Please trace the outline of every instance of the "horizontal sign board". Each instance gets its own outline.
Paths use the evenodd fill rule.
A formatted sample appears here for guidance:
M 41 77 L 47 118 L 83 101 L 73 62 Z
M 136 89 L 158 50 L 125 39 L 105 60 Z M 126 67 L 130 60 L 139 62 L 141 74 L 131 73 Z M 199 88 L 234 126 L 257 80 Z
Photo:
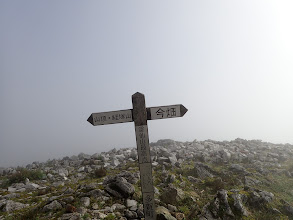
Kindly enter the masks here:
M 88 118 L 88 122 L 95 126 L 98 125 L 114 124 L 117 123 L 131 122 L 133 121 L 132 114 L 132 110 L 130 109 L 128 110 L 124 110 L 108 112 L 96 113 L 92 113 L 90 117 Z
M 91 124 L 95 126 L 100 125 L 113 124 L 118 123 L 133 122 L 133 114 L 132 109 L 127 109 L 129 110 L 124 110 L 108 112 L 94 113 L 93 112 L 87 121 L 91 123 Z M 183 105 L 179 104 L 180 105 L 176 105 L 162 106 L 146 108 L 147 114 L 147 120 L 164 119 L 177 117 L 181 117 L 188 111 Z
M 148 116 L 148 120 L 160 119 L 164 119 L 176 117 L 182 117 L 187 111 L 187 110 L 184 106 L 179 104 L 179 105 L 160 106 L 156 107 L 147 108 Z

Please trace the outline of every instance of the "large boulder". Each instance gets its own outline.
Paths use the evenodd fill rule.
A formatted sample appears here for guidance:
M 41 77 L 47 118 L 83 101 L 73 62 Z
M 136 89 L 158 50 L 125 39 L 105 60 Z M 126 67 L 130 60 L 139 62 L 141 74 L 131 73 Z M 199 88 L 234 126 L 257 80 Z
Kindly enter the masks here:
M 235 210 L 239 213 L 244 216 L 248 216 L 248 212 L 244 205 L 242 204 L 245 203 L 247 200 L 247 196 L 245 194 L 241 194 L 239 193 L 235 190 L 233 194 L 231 194 L 231 198 L 233 199 L 233 206 Z
M 172 186 L 167 187 L 163 192 L 160 197 L 161 201 L 167 204 L 177 205 L 180 200 L 184 199 L 184 192 L 182 190 L 171 185 Z
M 212 202 L 206 204 L 203 208 L 201 214 L 197 217 L 201 220 L 217 220 L 221 219 L 230 220 L 235 219 L 235 216 L 232 210 L 228 201 L 228 195 L 226 190 L 222 189 L 218 191 L 216 196 Z
M 208 177 L 214 177 L 214 173 L 215 173 L 209 166 L 204 164 L 200 162 L 196 162 L 194 166 L 194 175 L 199 178 L 204 179 Z
M 274 197 L 274 194 L 270 192 L 265 191 L 257 190 L 252 189 L 249 196 L 248 201 L 252 206 L 256 206 L 260 207 L 273 201 Z
M 285 210 L 286 214 L 287 214 L 291 217 L 293 217 L 293 206 L 290 205 L 287 201 L 283 200 L 281 200 L 281 202 L 283 205 L 283 209 Z
M 208 208 L 212 205 L 209 203 L 207 203 L 202 209 L 201 213 L 198 217 L 199 220 L 220 220 L 220 218 L 219 217 L 215 217 L 210 210 L 210 208 Z
M 113 196 L 120 198 L 128 198 L 132 196 L 134 194 L 135 190 L 134 186 L 130 183 L 123 177 L 118 176 L 114 176 L 112 177 L 108 177 L 104 180 L 103 184 L 105 188 L 106 191 Z
M 127 171 L 123 171 L 118 174 L 117 175 L 117 176 L 125 178 L 127 181 L 128 182 L 132 184 L 136 184 L 138 182 L 139 178 L 139 174 L 137 173 L 132 173 Z
M 62 209 L 62 205 L 57 201 L 55 200 L 53 201 L 47 205 L 43 207 L 43 211 L 45 212 L 54 211 Z
M 68 174 L 68 170 L 64 168 L 61 168 L 57 170 L 57 172 L 59 175 L 59 176 L 63 177 L 67 177 L 69 173 Z
M 214 217 L 220 217 L 224 219 L 233 219 L 234 217 L 234 215 L 230 206 L 228 202 L 228 198 L 227 191 L 223 189 L 222 189 L 218 191 L 216 197 L 212 203 L 211 204 L 210 209 Z
M 230 170 L 236 173 L 240 174 L 247 175 L 249 174 L 244 167 L 238 164 L 231 164 L 229 168 Z
M 10 213 L 8 212 L 12 212 L 16 210 L 22 209 L 30 205 L 26 204 L 24 204 L 19 202 L 15 202 L 11 200 L 7 200 L 4 204 L 1 205 L 0 203 L 0 206 L 4 207 L 2 209 L 2 211 Z
M 253 186 L 254 186 L 262 183 L 260 182 L 262 181 L 260 181 L 256 179 L 250 178 L 252 177 L 245 176 L 244 179 L 244 185 L 246 186 L 250 186 L 248 187 Z

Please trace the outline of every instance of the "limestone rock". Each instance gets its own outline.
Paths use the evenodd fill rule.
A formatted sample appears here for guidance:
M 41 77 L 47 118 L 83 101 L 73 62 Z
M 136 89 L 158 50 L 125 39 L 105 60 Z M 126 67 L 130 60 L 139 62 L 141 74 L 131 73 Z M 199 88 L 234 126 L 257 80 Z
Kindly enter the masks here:
M 215 217 L 210 210 L 210 208 L 208 208 L 212 205 L 209 203 L 207 203 L 203 208 L 200 215 L 198 216 L 199 220 L 220 220 L 220 218 L 219 217 Z
M 243 206 L 243 201 L 246 201 L 247 200 L 246 195 L 242 195 L 238 193 L 235 193 L 231 195 L 231 196 L 233 200 L 233 205 L 236 210 L 244 216 L 248 216 L 248 212 L 244 205 Z
M 105 179 L 103 183 L 107 192 L 112 195 L 119 198 L 128 198 L 130 197 L 134 194 L 135 190 L 134 186 L 130 183 L 124 178 L 119 176 L 115 176 L 113 177 L 109 177 Z
M 274 194 L 270 192 L 258 190 L 252 190 L 248 199 L 248 202 L 252 205 L 257 206 L 261 206 L 271 202 L 274 198 Z
M 88 197 L 82 197 L 80 200 L 82 206 L 86 207 L 90 206 L 90 198 Z
M 135 211 L 137 208 L 137 202 L 138 201 L 134 200 L 127 199 L 126 202 L 126 207 L 133 211 Z
M 194 167 L 194 171 L 196 176 L 202 179 L 209 177 L 214 177 L 213 173 L 215 172 L 209 167 L 210 166 L 204 164 L 200 162 L 196 162 Z
M 57 201 L 55 200 L 49 204 L 45 206 L 44 205 L 43 211 L 45 212 L 54 211 L 62 209 L 62 205 Z
M 234 172 L 237 173 L 246 174 L 244 175 L 248 174 L 248 173 L 244 167 L 238 164 L 231 164 L 229 169 Z
M 254 186 L 262 183 L 260 182 L 262 181 L 257 180 L 247 176 L 245 176 L 244 179 L 244 185 L 247 186 Z
M 63 214 L 61 218 L 61 220 L 81 220 L 82 219 L 80 214 L 78 213 L 66 213 L 68 214 Z
M 184 199 L 184 193 L 181 189 L 171 186 L 169 187 L 167 187 L 163 192 L 160 197 L 163 203 L 168 204 L 177 205 L 180 200 Z
M 139 178 L 139 174 L 135 173 L 132 173 L 128 171 L 124 171 L 120 172 L 117 176 L 125 178 L 127 181 L 128 182 L 132 184 L 136 184 L 138 182 Z
M 129 219 L 137 219 L 138 216 L 136 212 L 127 210 L 125 212 L 125 216 Z
M 24 204 L 19 202 L 15 202 L 11 200 L 7 200 L 4 205 L 2 203 L 2 206 L 4 206 L 4 208 L 2 208 L 2 211 L 10 213 L 8 212 L 12 212 L 16 210 L 22 209 L 29 206 L 28 204 Z M 0 205 L 1 206 L 1 203 Z
M 293 217 L 293 206 L 292 206 L 287 202 L 283 200 L 281 200 L 281 202 L 283 205 L 283 207 L 286 212 L 286 214 L 287 214 L 291 217 Z
M 156 208 L 156 210 L 157 220 L 176 220 L 176 218 L 171 215 L 167 208 L 163 207 L 164 206 L 160 206 Z

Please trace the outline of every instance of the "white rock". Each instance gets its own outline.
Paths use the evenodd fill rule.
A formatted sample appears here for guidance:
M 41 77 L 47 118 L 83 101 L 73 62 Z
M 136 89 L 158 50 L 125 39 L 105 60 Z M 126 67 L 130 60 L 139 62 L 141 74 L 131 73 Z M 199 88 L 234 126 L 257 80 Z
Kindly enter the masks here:
M 82 206 L 87 207 L 90 205 L 90 198 L 88 197 L 82 197 L 80 200 L 80 201 L 82 205 Z
M 85 168 L 84 166 L 83 166 L 79 168 L 78 171 L 79 172 L 84 172 Z
M 126 202 L 126 207 L 129 208 L 134 207 L 134 205 L 137 209 L 137 202 L 138 201 L 134 200 L 127 199 Z
M 4 212 L 12 212 L 12 211 L 21 209 L 26 207 L 29 205 L 21 203 L 12 201 L 11 200 L 7 200 L 5 207 L 3 209 Z
M 55 210 L 59 210 L 62 209 L 62 205 L 57 201 L 55 200 L 49 204 L 45 206 L 44 206 L 43 210 L 46 212 Z
M 11 193 L 16 192 L 17 189 L 13 187 L 8 187 L 8 192 L 13 192 Z

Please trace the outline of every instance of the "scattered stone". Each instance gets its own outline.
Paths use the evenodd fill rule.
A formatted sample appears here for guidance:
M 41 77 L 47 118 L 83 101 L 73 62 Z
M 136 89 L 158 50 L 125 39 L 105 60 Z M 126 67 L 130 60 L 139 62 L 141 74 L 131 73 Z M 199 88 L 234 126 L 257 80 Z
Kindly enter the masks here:
M 244 184 L 245 186 L 249 186 L 249 187 L 261 184 L 261 181 L 257 180 L 247 176 L 245 176 L 244 179 Z
M 49 204 L 45 206 L 44 206 L 43 210 L 44 212 L 55 211 L 62 209 L 62 205 L 57 201 L 55 200 Z
M 237 139 L 233 141 L 212 141 L 177 142 L 170 140 L 162 140 L 151 144 L 151 156 L 154 173 L 159 172 L 160 176 L 154 178 L 157 185 L 153 188 L 156 196 L 155 202 L 156 206 L 164 205 L 162 212 L 158 215 L 158 219 L 175 219 L 179 220 L 196 218 L 202 220 L 223 219 L 227 220 L 245 218 L 254 218 L 254 210 L 263 212 L 266 208 L 272 215 L 276 215 L 293 217 L 293 205 L 281 200 L 282 206 L 275 209 L 274 194 L 262 190 L 261 186 L 274 186 L 276 180 L 271 180 L 264 175 L 270 174 L 292 179 L 293 175 L 292 168 L 288 167 L 288 161 L 293 159 L 293 145 L 272 144 L 256 140 L 249 141 L 241 139 Z M 32 170 L 41 170 L 46 178 L 41 180 L 27 179 L 11 184 L 7 188 L 7 178 L 21 171 L 16 168 L 0 168 L 0 185 L 4 185 L 5 189 L 0 187 L 0 220 L 4 220 L 7 214 L 10 219 L 16 218 L 15 211 L 29 207 L 27 203 L 31 204 L 32 209 L 43 203 L 47 203 L 41 208 L 46 214 L 47 218 L 52 219 L 59 215 L 58 220 L 77 219 L 95 220 L 102 219 L 118 219 L 122 220 L 133 219 L 144 219 L 143 205 L 138 203 L 141 197 L 141 191 L 134 192 L 140 178 L 137 163 L 137 148 L 123 148 L 95 154 L 91 156 L 82 153 L 77 156 L 66 157 L 47 161 L 43 163 L 37 162 L 27 165 L 25 169 Z M 209 190 L 214 188 L 207 185 L 207 181 L 214 183 L 216 179 L 221 179 L 223 187 L 233 183 L 236 187 L 244 187 L 244 192 L 239 189 L 227 191 L 222 189 L 218 191 L 215 197 L 200 210 L 197 205 L 204 197 L 208 196 Z M 186 217 L 178 208 L 179 204 L 185 204 L 193 208 Z M 103 168 L 103 175 L 97 175 L 96 170 Z M 113 171 L 118 174 L 112 176 L 106 176 Z M 293 190 L 288 189 L 288 195 L 293 195 Z M 221 171 L 215 167 L 220 165 Z M 75 207 L 76 202 L 81 206 Z M 119 198 L 113 200 L 112 196 Z M 200 189 L 205 186 L 208 189 Z M 97 202 L 91 204 L 91 200 Z M 273 203 L 267 207 L 267 203 Z
M 231 164 L 230 166 L 230 170 L 236 173 L 238 173 L 242 174 L 247 175 L 248 173 L 244 167 L 238 164 Z
M 110 194 L 116 197 L 121 198 L 128 198 L 132 196 L 134 194 L 135 190 L 134 186 L 130 183 L 124 178 L 119 176 L 115 176 L 113 177 L 109 177 L 104 180 L 104 182 L 105 190 Z
M 19 210 L 29 206 L 28 204 L 24 204 L 19 202 L 15 202 L 11 200 L 8 200 L 4 202 L 4 204 L 2 203 L 1 205 L 1 200 L 0 203 L 0 209 L 2 205 L 3 209 L 2 207 L 2 211 L 10 213 L 11 212 L 16 211 L 14 210 Z
M 156 210 L 157 220 L 176 220 L 176 218 L 172 216 L 168 210 L 169 209 L 164 208 L 166 207 L 160 206 L 156 208 Z
M 203 181 L 201 179 L 193 177 L 194 176 L 189 176 L 187 177 L 190 182 L 195 183 L 200 183 Z
M 99 209 L 99 205 L 97 203 L 93 203 L 95 204 L 92 204 L 92 209 L 97 210 Z
M 204 179 L 208 177 L 214 177 L 213 173 L 215 173 L 209 166 L 204 164 L 200 162 L 196 162 L 194 166 L 194 170 L 196 177 L 198 177 L 202 179 Z
M 103 219 L 107 217 L 107 215 L 103 213 L 99 212 L 94 212 L 95 217 L 97 217 L 99 219 Z
M 248 202 L 252 205 L 257 206 L 261 206 L 265 204 L 270 203 L 274 198 L 274 194 L 270 192 L 258 190 L 252 190 L 248 199 Z
M 137 213 L 134 211 L 125 210 L 125 217 L 129 219 L 137 219 L 138 217 Z
M 62 198 L 62 201 L 66 203 L 73 203 L 74 201 L 75 200 L 73 196 L 68 196 L 70 197 L 66 197 Z
M 66 213 L 68 214 L 63 214 L 61 218 L 61 220 L 81 220 L 82 219 L 80 214 L 78 213 Z
M 227 191 L 223 189 L 222 189 L 217 192 L 217 195 L 210 207 L 211 213 L 212 211 L 213 216 L 218 217 L 220 217 L 226 219 L 233 218 L 234 216 L 234 215 L 230 206 L 228 202 L 228 198 Z
M 247 196 L 242 194 L 240 194 L 236 192 L 237 193 L 232 194 L 231 196 L 233 200 L 233 205 L 235 209 L 236 210 L 244 216 L 248 216 L 248 212 L 246 208 L 244 207 L 243 202 L 244 200 L 246 203 L 247 199 Z
M 113 204 L 111 208 L 114 210 L 119 210 L 120 211 L 125 209 L 126 207 L 123 205 L 118 203 L 114 203 L 116 204 Z
M 180 189 L 173 186 L 168 186 L 161 195 L 160 200 L 166 204 L 177 205 L 179 201 L 181 201 L 184 197 L 184 192 Z
M 137 208 L 137 202 L 138 201 L 134 200 L 127 199 L 126 202 L 126 207 L 129 208 L 131 209 L 129 210 L 135 211 Z
M 285 202 L 282 198 L 281 202 L 283 205 L 283 207 L 286 213 L 291 217 L 293 217 L 293 206 L 291 206 L 286 200 Z
M 76 212 L 76 208 L 72 205 L 68 204 L 66 206 L 66 212 L 68 213 L 72 213 Z
M 172 212 L 177 212 L 177 207 L 170 204 L 168 204 L 168 210 Z
M 86 207 L 90 206 L 90 198 L 88 197 L 82 197 L 80 200 L 82 206 Z
M 185 219 L 185 215 L 182 213 L 175 213 L 175 218 L 178 220 L 184 220 Z

